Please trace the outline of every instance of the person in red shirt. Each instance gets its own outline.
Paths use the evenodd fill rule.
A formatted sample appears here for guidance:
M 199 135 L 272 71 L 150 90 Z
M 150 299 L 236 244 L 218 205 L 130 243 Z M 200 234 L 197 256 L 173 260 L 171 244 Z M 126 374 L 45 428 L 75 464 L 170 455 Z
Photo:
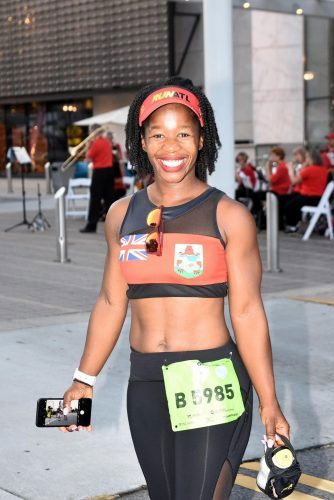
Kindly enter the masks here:
M 236 173 L 236 180 L 238 184 L 235 195 L 237 200 L 243 202 L 242 198 L 251 199 L 251 206 L 247 205 L 254 217 L 258 226 L 261 227 L 261 223 L 264 219 L 263 205 L 262 200 L 262 194 L 258 189 L 258 174 L 255 167 L 248 161 L 248 155 L 244 152 L 240 152 L 236 157 L 236 162 L 239 167 Z
M 284 231 L 284 213 L 285 205 L 289 197 L 291 190 L 291 182 L 286 162 L 284 161 L 285 157 L 285 152 L 283 148 L 277 146 L 277 147 L 272 148 L 271 152 L 270 159 L 266 166 L 266 173 L 267 179 L 270 185 L 270 191 L 277 195 L 279 206 L 279 229 Z
M 304 147 L 298 147 L 293 150 L 293 161 L 287 163 L 287 167 L 289 172 L 290 178 L 292 185 L 292 193 L 290 199 L 296 194 L 300 192 L 300 184 L 297 180 L 300 172 L 304 167 L 312 164 L 309 153 Z
M 244 152 L 240 152 L 236 158 L 236 162 L 240 168 L 238 170 L 236 175 L 236 179 L 239 183 L 238 190 L 247 189 L 254 189 L 257 181 L 256 173 L 254 168 L 250 162 L 248 162 L 248 155 Z
M 285 206 L 285 216 L 287 225 L 286 230 L 287 233 L 296 232 L 298 231 L 298 224 L 301 219 L 301 207 L 305 205 L 317 206 L 326 187 L 328 174 L 326 167 L 323 164 L 321 154 L 315 150 L 310 153 L 312 164 L 303 168 L 296 176 L 294 183 L 300 186 L 299 191 Z
M 96 232 L 97 224 L 101 214 L 102 204 L 103 199 L 106 212 L 115 199 L 114 190 L 114 180 L 113 157 L 112 148 L 108 139 L 103 137 L 102 132 L 90 145 L 86 154 L 88 160 L 92 161 L 93 167 L 92 180 L 90 190 L 90 201 L 87 225 L 79 230 L 81 233 L 92 233 Z M 92 125 L 92 132 L 100 127 L 97 125 Z
M 270 185 L 270 191 L 273 192 L 279 196 L 289 194 L 291 190 L 291 182 L 287 166 L 284 160 L 285 156 L 285 152 L 283 148 L 279 147 L 274 147 L 271 151 L 271 157 L 266 167 L 267 180 L 269 181 Z
M 107 138 L 112 148 L 113 154 L 113 163 L 114 179 L 115 201 L 122 197 L 126 194 L 126 187 L 124 183 L 123 178 L 125 174 L 122 159 L 123 155 L 122 154 L 122 150 L 120 144 L 116 142 L 113 133 L 110 129 L 106 134 L 106 138 Z M 105 212 L 104 216 L 108 215 Z

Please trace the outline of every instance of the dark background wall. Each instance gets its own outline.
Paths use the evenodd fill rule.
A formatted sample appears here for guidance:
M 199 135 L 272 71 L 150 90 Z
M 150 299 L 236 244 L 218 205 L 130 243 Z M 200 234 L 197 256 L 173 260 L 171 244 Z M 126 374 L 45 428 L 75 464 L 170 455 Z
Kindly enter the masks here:
M 39 95 L 72 91 L 99 90 L 134 87 L 163 78 L 169 74 L 168 11 L 168 0 L 0 0 L 0 98 L 31 95 Z

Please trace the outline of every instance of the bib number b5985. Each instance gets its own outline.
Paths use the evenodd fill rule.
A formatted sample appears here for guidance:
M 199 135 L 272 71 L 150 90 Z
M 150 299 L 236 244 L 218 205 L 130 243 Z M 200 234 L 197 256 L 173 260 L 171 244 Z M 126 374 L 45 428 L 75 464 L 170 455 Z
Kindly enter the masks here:
M 245 411 L 238 379 L 231 359 L 224 358 L 219 360 L 205 363 L 201 363 L 197 360 L 189 360 L 162 366 L 166 393 L 172 428 L 175 431 L 185 430 L 229 422 L 237 419 Z
M 229 400 L 234 398 L 234 393 L 232 384 L 225 384 L 224 386 L 218 385 L 212 389 L 211 387 L 206 387 L 202 389 L 191 390 L 191 397 L 189 397 L 188 404 L 192 403 L 193 405 L 210 404 L 213 397 L 218 401 L 223 401 L 226 396 Z M 177 408 L 185 407 L 187 404 L 187 400 L 186 396 L 190 396 L 182 392 L 178 392 L 180 393 L 175 393 L 175 402 Z

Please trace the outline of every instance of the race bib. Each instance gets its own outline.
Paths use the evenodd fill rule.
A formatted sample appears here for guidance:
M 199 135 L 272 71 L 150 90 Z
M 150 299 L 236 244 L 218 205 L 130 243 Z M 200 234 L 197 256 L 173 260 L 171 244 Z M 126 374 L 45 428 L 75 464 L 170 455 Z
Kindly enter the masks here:
M 216 361 L 202 363 L 197 360 L 189 360 L 162 366 L 163 375 L 172 428 L 175 432 L 230 422 L 235 420 L 241 416 L 245 410 L 238 379 L 231 359 L 224 358 Z

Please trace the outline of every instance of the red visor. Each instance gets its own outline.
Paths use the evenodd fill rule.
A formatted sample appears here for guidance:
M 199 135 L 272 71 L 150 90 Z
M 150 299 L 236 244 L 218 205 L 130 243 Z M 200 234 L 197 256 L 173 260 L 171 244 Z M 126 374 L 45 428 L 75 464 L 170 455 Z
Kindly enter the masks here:
M 204 126 L 204 123 L 199 104 L 198 98 L 191 92 L 183 88 L 169 86 L 157 90 L 149 95 L 144 101 L 141 106 L 139 116 L 139 125 L 141 126 L 148 116 L 155 110 L 164 105 L 173 103 L 182 104 L 191 109 L 197 116 L 202 127 Z
M 327 139 L 334 139 L 334 133 L 332 132 L 328 134 L 325 136 Z

